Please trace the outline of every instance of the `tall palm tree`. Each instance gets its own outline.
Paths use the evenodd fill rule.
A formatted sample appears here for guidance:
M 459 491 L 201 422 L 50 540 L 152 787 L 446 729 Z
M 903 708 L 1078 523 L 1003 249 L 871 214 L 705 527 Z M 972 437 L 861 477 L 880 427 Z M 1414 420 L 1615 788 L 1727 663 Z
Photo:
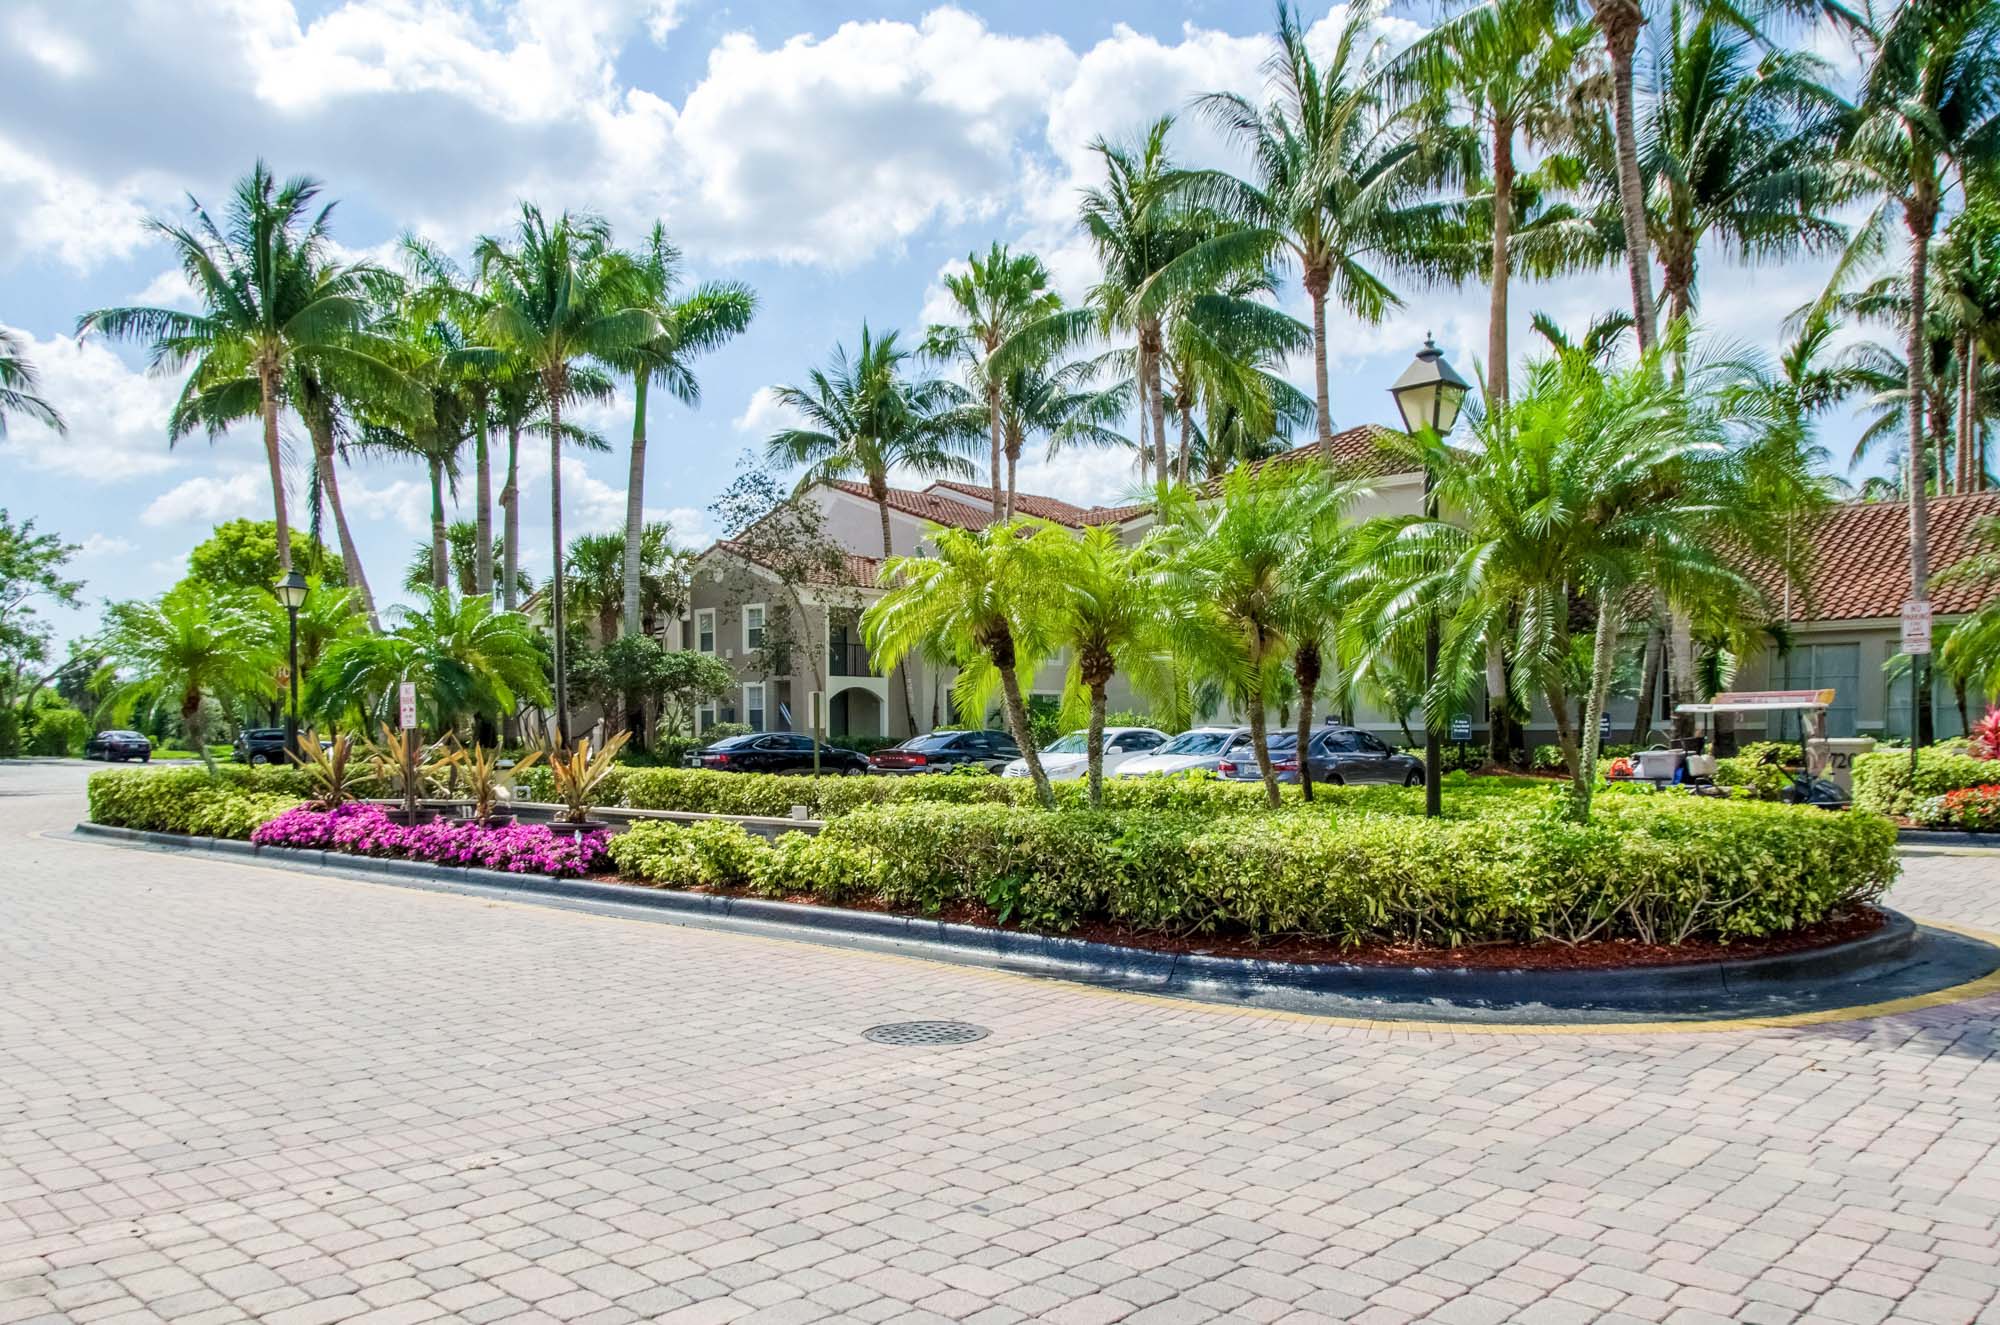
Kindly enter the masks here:
M 1650 268 L 1651 247 L 1638 136 L 1635 76 L 1637 46 L 1647 24 L 1642 0 L 1587 0 L 1595 25 L 1604 38 L 1609 65 L 1612 99 L 1612 143 L 1618 205 L 1637 342 L 1642 351 L 1651 348 L 1657 332 L 1657 315 Z
M 891 669 L 914 654 L 959 666 L 953 693 L 960 712 L 982 712 L 988 693 L 998 687 L 1007 729 L 1021 751 L 1042 806 L 1054 808 L 1054 796 L 1034 742 L 1019 678 L 1054 650 L 1050 637 L 1052 584 L 1037 569 L 1026 547 L 1042 535 L 1033 527 L 1006 521 L 975 532 L 940 527 L 928 535 L 936 550 L 933 555 L 890 558 L 880 570 L 883 593 L 861 616 L 863 637 L 879 665 Z
M 620 304 L 618 283 L 608 280 L 609 226 L 593 215 L 563 213 L 551 224 L 537 206 L 526 202 L 510 240 L 483 236 L 476 248 L 481 279 L 490 300 L 483 322 L 487 337 L 496 347 L 517 354 L 538 379 L 548 416 L 551 460 L 552 573 L 549 580 L 554 651 L 554 705 L 558 739 L 568 740 L 563 598 L 564 585 L 561 480 L 563 429 L 561 407 L 574 396 L 574 373 L 581 360 L 618 355 L 660 334 L 660 321 L 649 311 Z
M 1983 190 L 1947 225 L 1946 238 L 1937 255 L 1935 285 L 1945 317 L 1955 328 L 1958 387 L 1956 449 L 1952 465 L 1956 492 L 1982 491 L 1986 467 L 1981 417 L 1989 402 L 1980 389 L 1982 370 L 2000 357 L 2000 203 Z
M 571 541 L 565 563 L 565 604 L 571 616 L 581 621 L 594 618 L 600 647 L 617 639 L 622 632 L 620 626 L 623 597 L 624 538 L 619 533 L 584 534 Z
M 41 397 L 39 375 L 26 354 L 23 339 L 11 330 L 0 326 L 0 440 L 6 437 L 6 419 L 9 414 L 19 414 L 39 422 L 61 434 L 66 432 L 66 423 L 55 407 Z
M 479 558 L 476 552 L 477 525 L 473 520 L 454 520 L 446 528 L 452 586 L 462 595 L 478 595 Z M 402 579 L 403 588 L 410 593 L 421 593 L 435 587 L 432 562 L 434 542 L 426 537 L 414 545 Z M 523 598 L 533 592 L 533 581 L 526 573 L 517 571 L 516 594 Z M 487 565 L 500 564 L 505 560 L 505 549 L 496 545 L 488 549 Z
M 774 390 L 778 402 L 802 418 L 808 426 L 778 431 L 767 442 L 767 456 L 777 466 L 807 465 L 806 481 L 855 476 L 865 482 L 878 509 L 884 559 L 894 557 L 888 495 L 890 471 L 903 470 L 921 476 L 972 476 L 977 472 L 966 457 L 970 444 L 963 425 L 964 390 L 941 379 L 908 380 L 903 374 L 915 355 L 900 346 L 895 331 L 876 337 L 864 322 L 855 354 L 837 346 L 829 368 L 812 372 L 805 387 L 783 385 Z M 915 731 L 915 714 L 907 672 L 901 681 L 906 720 Z
M 156 600 L 115 603 L 108 608 L 101 644 L 106 661 L 103 683 L 92 687 L 107 695 L 106 708 L 113 721 L 120 721 L 141 701 L 174 703 L 189 742 L 213 772 L 204 737 L 204 700 L 269 699 L 276 691 L 274 677 L 282 661 L 274 615 L 253 597 L 217 593 L 199 582 L 187 580 Z
M 1238 272 L 1214 289 L 1192 295 L 1172 308 L 1162 334 L 1163 394 L 1176 413 L 1181 443 L 1173 477 L 1182 484 L 1191 481 L 1197 446 L 1196 412 L 1208 417 L 1229 409 L 1248 430 L 1275 430 L 1281 418 L 1296 415 L 1301 395 L 1281 374 L 1288 355 L 1313 349 L 1311 330 L 1260 297 L 1275 294 L 1275 282 L 1267 271 Z
M 99 308 L 80 317 L 77 332 L 149 340 L 153 368 L 172 373 L 194 363 L 182 402 L 213 386 L 249 375 L 255 382 L 277 526 L 281 573 L 291 570 L 284 468 L 278 421 L 287 381 L 300 355 L 323 361 L 356 354 L 342 343 L 366 325 L 373 313 L 372 287 L 383 274 L 370 264 L 341 264 L 330 257 L 328 226 L 333 204 L 311 211 L 321 186 L 303 175 L 279 184 L 261 160 L 240 183 L 220 227 L 197 202 L 190 227 L 149 217 L 148 228 L 175 248 L 183 272 L 204 307 L 199 313 L 156 307 Z
M 961 321 L 929 327 L 925 348 L 928 354 L 962 363 L 975 390 L 984 398 L 990 442 L 991 485 L 996 518 L 1013 518 L 1013 470 L 1010 463 L 1002 493 L 1002 456 L 1005 449 L 1003 400 L 1009 374 L 996 368 L 995 357 L 1010 337 L 1061 309 L 1061 297 L 1050 287 L 1050 275 L 1040 259 L 1031 253 L 1015 253 L 996 241 L 985 257 L 969 253 L 967 272 L 945 276 L 945 289 Z
M 698 407 L 701 387 L 692 369 L 693 359 L 715 349 L 746 330 L 755 312 L 755 293 L 741 282 L 705 282 L 685 294 L 679 288 L 680 251 L 669 241 L 664 227 L 656 222 L 639 254 L 618 254 L 615 278 L 624 288 L 619 301 L 652 314 L 660 326 L 659 334 L 610 357 L 615 365 L 633 377 L 635 405 L 626 499 L 622 576 L 623 630 L 628 636 L 640 631 L 644 549 L 644 486 L 649 388 L 656 380 L 684 405 Z
M 1326 317 L 1328 298 L 1370 323 L 1402 303 L 1375 267 L 1420 271 L 1424 233 L 1442 218 L 1446 209 L 1421 191 L 1441 178 L 1444 154 L 1411 116 L 1386 114 L 1372 65 L 1377 53 L 1374 25 L 1382 7 L 1376 0 L 1351 5 L 1334 49 L 1323 66 L 1312 53 L 1297 14 L 1288 3 L 1279 3 L 1274 50 L 1266 65 L 1271 100 L 1261 108 L 1239 93 L 1217 92 L 1200 98 L 1197 106 L 1251 157 L 1256 178 L 1245 181 L 1218 171 L 1182 172 L 1167 185 L 1229 219 L 1182 255 L 1168 254 L 1160 275 L 1151 279 L 1139 316 L 1180 290 L 1212 283 L 1221 271 L 1260 270 L 1273 260 L 1298 268 L 1310 301 L 1317 436 L 1330 463 L 1333 429 L 1329 392 Z
M 1485 201 L 1490 239 L 1486 265 L 1490 286 L 1487 370 L 1489 393 L 1503 402 L 1507 391 L 1509 298 L 1519 206 L 1517 146 L 1546 149 L 1567 141 L 1584 84 L 1588 54 L 1594 35 L 1588 23 L 1565 23 L 1557 0 L 1488 0 L 1438 25 L 1391 63 L 1383 75 L 1389 86 L 1417 106 L 1419 115 L 1441 118 L 1460 106 L 1472 116 L 1480 131 L 1491 189 Z
M 1902 0 L 1881 24 L 1863 27 L 1860 35 L 1866 61 L 1851 125 L 1841 147 L 1847 187 L 1879 199 L 1873 214 L 1856 229 L 1848 258 L 1866 257 L 1881 251 L 1894 210 L 1901 212 L 1908 248 L 1909 318 L 1905 328 L 1909 481 L 1908 485 L 1911 598 L 1918 603 L 1928 602 L 1929 554 L 1925 414 L 1930 246 L 1949 187 L 1992 167 L 2000 138 L 2000 7 L 1991 0 Z M 1917 744 L 1928 739 L 1928 691 L 1918 707 Z
M 1129 448 L 1130 441 L 1115 429 L 1129 411 L 1133 395 L 1130 382 L 1100 387 L 1093 385 L 1101 366 L 1093 360 L 1082 359 L 1064 363 L 1037 361 L 1013 369 L 1006 374 L 1000 400 L 1007 489 L 1007 513 L 1011 519 L 1018 465 L 1030 437 L 1042 437 L 1051 456 L 1070 446 Z

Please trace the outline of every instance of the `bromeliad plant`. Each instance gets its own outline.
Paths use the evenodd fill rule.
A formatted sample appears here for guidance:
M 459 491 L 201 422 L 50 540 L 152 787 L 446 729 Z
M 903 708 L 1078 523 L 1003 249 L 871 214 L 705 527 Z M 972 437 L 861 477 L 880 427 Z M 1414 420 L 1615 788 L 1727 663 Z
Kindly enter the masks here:
M 381 741 L 368 744 L 367 753 L 373 772 L 385 785 L 392 796 L 403 801 L 406 811 L 414 811 L 417 800 L 438 790 L 442 776 L 461 761 L 464 752 L 447 749 L 444 741 L 426 745 L 418 731 L 393 728 L 384 722 Z
M 503 765 L 500 750 L 477 745 L 459 752 L 466 781 L 466 789 L 473 802 L 473 819 L 483 822 L 493 817 L 502 791 L 510 793 L 515 780 L 541 758 L 541 751 L 530 752 L 514 760 L 511 765 Z
M 318 809 L 330 811 L 358 799 L 370 776 L 354 758 L 354 745 L 351 735 L 338 733 L 324 749 L 315 729 L 308 729 L 300 733 L 300 748 L 292 757 L 305 773 L 311 790 L 310 803 Z
M 588 737 L 579 738 L 571 750 L 553 749 L 546 752 L 555 796 L 565 806 L 557 821 L 569 824 L 589 823 L 595 790 L 614 766 L 615 757 L 630 735 L 622 732 L 609 739 L 593 756 Z

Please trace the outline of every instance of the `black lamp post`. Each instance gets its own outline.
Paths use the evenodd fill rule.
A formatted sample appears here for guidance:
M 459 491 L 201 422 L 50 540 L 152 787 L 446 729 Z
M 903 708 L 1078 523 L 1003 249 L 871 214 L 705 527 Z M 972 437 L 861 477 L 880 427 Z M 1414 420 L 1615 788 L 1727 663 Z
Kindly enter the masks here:
M 1428 433 L 1440 438 L 1451 433 L 1471 385 L 1450 366 L 1427 332 L 1426 342 L 1413 363 L 1390 388 L 1407 431 L 1416 437 Z M 1439 731 L 1427 712 L 1425 742 L 1425 815 L 1436 818 L 1441 812 L 1441 739 Z M 1439 645 L 1437 616 L 1433 610 L 1426 624 L 1425 659 L 1425 682 L 1427 692 L 1435 683 Z M 1426 519 L 1437 518 L 1431 467 L 1426 463 L 1423 476 L 1424 512 Z
M 274 593 L 287 612 L 289 643 L 289 664 L 288 668 L 289 702 L 285 722 L 287 755 L 295 759 L 299 752 L 298 737 L 299 679 L 297 614 L 309 591 L 308 583 L 297 570 L 293 568 L 274 587 Z

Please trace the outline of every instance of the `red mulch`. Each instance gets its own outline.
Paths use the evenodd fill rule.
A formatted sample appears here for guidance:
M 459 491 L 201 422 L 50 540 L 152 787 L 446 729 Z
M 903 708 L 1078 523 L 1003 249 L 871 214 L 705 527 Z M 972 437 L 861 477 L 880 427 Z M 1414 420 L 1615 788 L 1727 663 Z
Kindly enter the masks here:
M 1729 943 L 1695 942 L 1679 945 L 1649 945 L 1623 939 L 1566 945 L 1551 941 L 1534 944 L 1497 943 L 1445 948 L 1374 944 L 1351 948 L 1323 938 L 1232 938 L 1210 934 L 1179 936 L 1132 929 L 1109 923 L 1087 923 L 1058 936 L 1165 953 L 1216 956 L 1302 964 L 1341 963 L 1390 967 L 1567 970 L 1606 969 L 1748 959 L 1814 949 L 1865 937 L 1885 924 L 1888 917 L 1872 906 L 1786 934 L 1762 939 L 1741 939 Z M 1023 932 L 1018 924 L 998 925 L 993 912 L 978 904 L 958 904 L 921 918 L 958 924 Z M 912 914 L 861 900 L 841 908 L 891 914 Z M 747 896 L 742 890 L 692 887 L 681 891 Z M 826 905 L 809 894 L 778 899 L 807 906 Z M 596 880 L 645 887 L 657 886 L 622 878 L 598 876 Z

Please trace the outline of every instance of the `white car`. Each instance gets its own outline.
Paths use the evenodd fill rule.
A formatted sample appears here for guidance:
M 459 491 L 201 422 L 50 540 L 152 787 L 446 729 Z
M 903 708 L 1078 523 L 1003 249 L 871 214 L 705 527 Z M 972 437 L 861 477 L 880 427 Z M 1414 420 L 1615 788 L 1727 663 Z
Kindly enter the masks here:
M 1199 726 L 1177 735 L 1148 754 L 1127 761 L 1118 768 L 1115 775 L 1122 778 L 1183 773 L 1194 771 L 1213 773 L 1227 753 L 1249 750 L 1251 738 L 1249 727 Z
M 1103 768 L 1107 774 L 1129 762 L 1152 752 L 1170 740 L 1166 733 L 1150 728 L 1128 727 L 1107 727 L 1103 733 Z M 1087 732 L 1075 731 L 1063 736 L 1039 752 L 1043 770 L 1051 781 L 1083 780 L 1088 774 Z M 1025 759 L 1017 758 L 1002 768 L 1002 777 L 1023 778 L 1030 776 Z

